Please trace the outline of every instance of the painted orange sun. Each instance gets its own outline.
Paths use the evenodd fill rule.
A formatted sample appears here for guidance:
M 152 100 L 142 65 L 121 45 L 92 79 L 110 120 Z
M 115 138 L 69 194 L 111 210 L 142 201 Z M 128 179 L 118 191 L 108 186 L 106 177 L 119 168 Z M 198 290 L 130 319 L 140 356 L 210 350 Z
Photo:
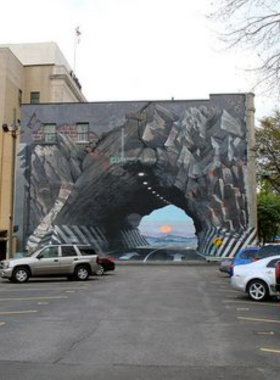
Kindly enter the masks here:
M 159 226 L 159 231 L 163 233 L 167 233 L 171 232 L 172 228 L 170 225 L 163 225 Z

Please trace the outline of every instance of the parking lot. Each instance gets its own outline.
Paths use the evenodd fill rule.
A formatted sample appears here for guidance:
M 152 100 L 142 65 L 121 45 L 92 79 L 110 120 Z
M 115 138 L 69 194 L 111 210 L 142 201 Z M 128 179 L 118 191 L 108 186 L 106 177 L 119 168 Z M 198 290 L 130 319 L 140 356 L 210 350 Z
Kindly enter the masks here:
M 246 296 L 230 289 L 228 276 L 220 273 L 216 264 L 200 263 L 180 266 L 156 265 L 144 266 L 118 265 L 115 272 L 101 277 L 92 277 L 87 282 L 71 282 L 64 279 L 32 279 L 26 284 L 15 284 L 0 279 L 0 371 L 6 380 L 55 379 L 120 379 L 146 379 L 246 379 L 274 379 L 279 377 L 280 367 L 280 316 L 279 301 L 273 300 L 263 303 L 251 302 Z

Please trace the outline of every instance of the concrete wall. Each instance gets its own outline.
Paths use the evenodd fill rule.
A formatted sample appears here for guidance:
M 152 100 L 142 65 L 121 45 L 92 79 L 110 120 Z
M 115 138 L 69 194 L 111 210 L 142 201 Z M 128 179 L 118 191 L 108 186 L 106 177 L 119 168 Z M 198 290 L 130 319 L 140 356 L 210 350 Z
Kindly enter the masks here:
M 12 151 L 11 142 L 12 142 L 10 133 L 7 134 L 3 133 L 2 126 L 3 123 L 11 124 L 13 120 L 13 110 L 15 108 L 18 116 L 20 112 L 20 108 L 18 102 L 18 89 L 23 87 L 23 68 L 21 64 L 14 55 L 12 55 L 8 49 L 0 49 L 0 117 L 0 196 L 0 229 L 4 230 L 9 228 L 9 223 L 11 196 L 11 161 Z

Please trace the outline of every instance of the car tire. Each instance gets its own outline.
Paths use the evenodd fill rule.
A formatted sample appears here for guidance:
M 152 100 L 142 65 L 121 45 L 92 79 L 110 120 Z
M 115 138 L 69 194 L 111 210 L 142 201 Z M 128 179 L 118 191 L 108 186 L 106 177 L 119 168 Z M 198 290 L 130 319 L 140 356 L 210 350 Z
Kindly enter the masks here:
M 248 284 L 247 291 L 247 292 L 250 298 L 255 301 L 261 302 L 266 300 L 269 296 L 269 291 L 267 285 L 264 281 L 255 279 L 257 280 L 253 280 Z
M 97 276 L 101 276 L 104 275 L 105 271 L 103 266 L 101 265 L 99 265 L 99 268 L 94 272 Z
M 78 281 L 84 281 L 88 279 L 90 274 L 90 272 L 88 266 L 84 265 L 80 265 L 75 268 L 74 277 L 74 279 Z
M 30 276 L 30 272 L 28 268 L 22 267 L 17 267 L 19 268 L 15 268 L 12 275 L 12 281 L 18 283 L 23 283 L 27 282 Z

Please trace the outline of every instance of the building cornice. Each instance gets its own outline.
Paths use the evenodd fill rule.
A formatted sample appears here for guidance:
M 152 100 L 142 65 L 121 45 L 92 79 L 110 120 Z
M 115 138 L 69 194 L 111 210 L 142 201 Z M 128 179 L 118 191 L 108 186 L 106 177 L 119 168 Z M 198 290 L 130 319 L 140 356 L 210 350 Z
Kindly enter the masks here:
M 51 74 L 50 77 L 51 80 L 60 80 L 64 82 L 68 85 L 71 90 L 75 95 L 80 102 L 87 102 L 86 98 L 78 87 L 77 83 L 74 80 L 70 75 L 71 74 L 60 73 L 58 74 Z

